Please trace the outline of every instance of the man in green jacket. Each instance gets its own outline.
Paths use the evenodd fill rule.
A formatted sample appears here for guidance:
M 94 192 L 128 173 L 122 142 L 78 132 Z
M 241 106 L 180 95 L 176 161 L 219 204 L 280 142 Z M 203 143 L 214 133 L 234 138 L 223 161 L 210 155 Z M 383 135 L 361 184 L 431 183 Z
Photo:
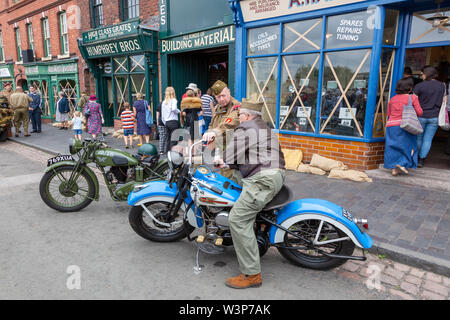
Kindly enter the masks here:
M 23 122 L 24 131 L 24 136 L 29 137 L 30 135 L 28 131 L 29 119 L 28 109 L 31 101 L 32 103 L 32 98 L 23 92 L 22 87 L 17 87 L 15 92 L 10 96 L 10 106 L 14 111 L 14 118 L 13 120 L 15 128 L 15 137 L 19 136 L 20 125 L 21 126 Z

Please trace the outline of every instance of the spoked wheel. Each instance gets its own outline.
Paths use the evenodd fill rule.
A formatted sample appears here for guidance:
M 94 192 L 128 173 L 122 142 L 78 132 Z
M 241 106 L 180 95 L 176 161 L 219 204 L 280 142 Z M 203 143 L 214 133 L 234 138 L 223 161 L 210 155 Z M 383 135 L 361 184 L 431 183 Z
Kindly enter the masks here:
M 95 183 L 86 171 L 82 170 L 81 172 L 74 174 L 75 179 L 70 180 L 74 167 L 70 165 L 66 165 L 51 170 L 44 175 L 41 180 L 39 189 L 42 200 L 49 206 L 54 209 L 63 212 L 72 212 L 81 210 L 91 203 L 95 195 Z
M 308 268 L 322 270 L 328 270 L 339 266 L 346 262 L 346 259 L 328 257 L 323 253 L 338 255 L 351 256 L 355 246 L 351 239 L 342 231 L 337 227 L 322 220 L 316 219 L 300 220 L 291 225 L 288 230 L 304 238 L 314 242 L 314 248 L 307 248 L 307 243 L 286 232 L 283 245 L 285 247 L 300 247 L 296 250 L 283 248 L 278 248 L 279 252 L 287 259 L 297 265 Z M 313 249 L 318 248 L 320 251 Z
M 129 216 L 129 221 L 131 226 L 136 233 L 145 239 L 157 242 L 171 242 L 180 240 L 187 236 L 193 229 L 191 226 L 187 227 L 183 221 L 184 211 L 183 205 L 179 210 L 177 218 L 173 219 L 169 216 L 169 208 L 172 202 L 171 200 L 158 200 L 160 201 L 150 202 L 145 204 L 146 209 L 150 212 L 157 221 L 152 218 L 142 206 L 133 206 L 130 211 Z

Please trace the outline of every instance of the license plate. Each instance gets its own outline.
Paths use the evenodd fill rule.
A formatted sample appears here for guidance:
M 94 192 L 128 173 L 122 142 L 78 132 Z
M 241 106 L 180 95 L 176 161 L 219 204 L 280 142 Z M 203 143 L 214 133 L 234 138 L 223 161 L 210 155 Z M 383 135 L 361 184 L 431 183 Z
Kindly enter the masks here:
M 63 161 L 75 161 L 75 159 L 70 155 L 61 155 L 48 159 L 47 167 L 48 166 L 50 166 L 56 163 Z

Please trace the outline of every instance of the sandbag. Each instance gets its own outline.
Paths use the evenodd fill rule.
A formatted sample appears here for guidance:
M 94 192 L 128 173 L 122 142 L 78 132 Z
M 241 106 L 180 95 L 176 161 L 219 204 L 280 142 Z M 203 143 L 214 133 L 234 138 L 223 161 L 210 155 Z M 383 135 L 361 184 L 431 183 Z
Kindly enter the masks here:
M 309 165 L 301 163 L 298 167 L 297 170 L 298 172 L 305 173 L 310 173 L 318 175 L 325 175 L 326 173 L 327 172 L 319 168 L 313 167 L 312 167 Z
M 301 162 L 303 158 L 303 155 L 301 150 L 297 149 L 282 149 L 285 161 L 285 166 L 287 170 L 297 170 L 297 169 Z
M 363 172 L 355 170 L 349 170 L 333 169 L 328 176 L 328 178 L 342 179 L 346 179 L 359 182 L 372 182 L 373 180 L 367 176 L 367 174 Z
M 317 154 L 313 154 L 310 164 L 310 166 L 314 167 L 319 168 L 328 172 L 334 169 L 346 170 L 349 168 L 340 161 L 335 160 L 324 157 Z

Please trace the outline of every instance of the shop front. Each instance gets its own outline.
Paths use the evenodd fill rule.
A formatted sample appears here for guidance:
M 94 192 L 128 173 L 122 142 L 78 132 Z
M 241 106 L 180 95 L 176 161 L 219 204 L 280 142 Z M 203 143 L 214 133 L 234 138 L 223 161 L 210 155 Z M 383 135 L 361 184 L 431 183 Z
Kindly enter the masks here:
M 59 92 L 63 92 L 67 97 L 71 111 L 71 114 L 76 108 L 76 104 L 80 95 L 80 90 L 78 70 L 78 59 L 67 59 L 69 60 L 50 62 L 41 62 L 26 64 L 24 64 L 26 79 L 28 86 L 33 85 L 39 89 L 42 99 L 42 118 L 52 122 L 55 117 L 56 113 L 55 107 L 59 97 Z
M 13 89 L 15 87 L 14 82 L 15 84 L 14 77 L 14 68 L 13 64 L 2 64 L 4 65 L 0 65 L 0 91 L 3 90 L 4 86 L 4 84 L 8 82 L 9 83 L 13 85 Z
M 416 74 L 424 64 L 439 64 L 450 60 L 445 49 L 450 43 L 448 20 L 434 21 L 431 17 L 436 14 L 445 12 L 445 6 L 432 1 L 380 0 L 365 1 L 359 0 L 311 1 L 282 0 L 272 1 L 248 0 L 230 1 L 236 27 L 236 96 L 259 99 L 264 102 L 263 118 L 279 135 L 282 148 L 301 148 L 307 161 L 315 153 L 342 161 L 350 167 L 361 170 L 376 169 L 383 160 L 387 105 L 389 98 L 395 94 L 395 83 L 402 77 L 404 66 L 408 64 L 409 50 L 427 47 L 439 48 L 439 53 L 429 55 L 417 63 Z M 448 78 L 448 61 L 446 71 L 442 73 L 443 81 Z
M 79 48 L 95 79 L 96 89 L 96 95 L 102 108 L 105 119 L 105 126 L 113 126 L 117 128 L 121 126 L 120 115 L 124 109 L 123 105 L 126 101 L 132 106 L 138 93 L 142 93 L 154 111 L 154 107 L 158 100 L 157 53 L 158 43 L 157 33 L 141 25 L 139 20 L 130 20 L 123 23 L 96 29 L 83 33 L 83 39 L 79 41 Z
M 161 89 L 163 94 L 166 86 L 173 86 L 179 102 L 189 83 L 196 83 L 203 93 L 218 79 L 228 83 L 233 95 L 234 91 L 235 36 L 235 27 L 232 22 L 232 13 L 226 0 L 200 0 L 191 2 L 187 7 L 184 0 L 160 0 L 160 46 L 161 68 Z

